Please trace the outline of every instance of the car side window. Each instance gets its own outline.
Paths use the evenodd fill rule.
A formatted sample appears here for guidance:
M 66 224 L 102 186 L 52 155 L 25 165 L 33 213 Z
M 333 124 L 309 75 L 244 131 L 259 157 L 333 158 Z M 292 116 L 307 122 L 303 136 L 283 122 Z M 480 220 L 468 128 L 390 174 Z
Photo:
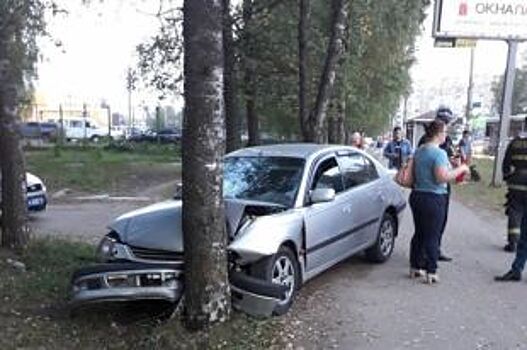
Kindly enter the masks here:
M 334 189 L 336 193 L 342 192 L 344 188 L 343 185 L 342 176 L 336 159 L 332 157 L 332 158 L 326 160 L 319 164 L 315 172 L 310 189 L 312 190 L 324 188 L 330 188 Z
M 338 157 L 342 169 L 344 184 L 344 188 L 348 189 L 356 187 L 374 180 L 379 177 L 374 165 L 369 159 L 358 153 L 352 153 Z

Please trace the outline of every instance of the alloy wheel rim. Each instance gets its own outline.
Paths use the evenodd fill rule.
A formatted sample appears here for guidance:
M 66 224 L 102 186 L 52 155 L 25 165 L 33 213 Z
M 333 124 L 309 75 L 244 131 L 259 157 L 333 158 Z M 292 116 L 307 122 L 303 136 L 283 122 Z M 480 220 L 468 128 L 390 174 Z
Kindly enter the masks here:
M 393 237 L 394 235 L 393 230 L 393 226 L 390 220 L 385 220 L 382 225 L 381 227 L 380 238 L 380 249 L 383 256 L 387 256 L 391 251 L 393 246 Z
M 295 285 L 295 273 L 293 265 L 290 259 L 286 256 L 282 256 L 276 260 L 273 266 L 272 273 L 272 282 L 276 284 L 284 285 L 288 287 L 285 298 L 280 301 L 278 305 L 283 305 L 288 303 L 293 293 Z

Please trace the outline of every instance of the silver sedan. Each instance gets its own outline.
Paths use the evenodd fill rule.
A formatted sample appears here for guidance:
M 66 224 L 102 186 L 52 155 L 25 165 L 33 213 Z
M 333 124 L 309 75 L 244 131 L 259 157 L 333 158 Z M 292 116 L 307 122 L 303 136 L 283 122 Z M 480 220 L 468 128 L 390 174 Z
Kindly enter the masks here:
M 373 262 L 384 262 L 391 256 L 402 213 L 406 205 L 402 192 L 383 165 L 366 153 L 353 147 L 309 144 L 284 144 L 247 148 L 231 153 L 225 157 L 223 186 L 227 227 L 230 243 L 228 247 L 233 304 L 240 309 L 255 315 L 283 314 L 289 309 L 301 285 L 338 262 L 364 250 L 367 258 Z M 80 269 L 73 277 L 73 303 L 78 304 L 97 301 L 122 300 L 159 299 L 177 302 L 182 295 L 183 247 L 181 224 L 181 200 L 171 200 L 125 214 L 109 225 L 110 232 L 99 244 L 99 254 L 106 264 Z

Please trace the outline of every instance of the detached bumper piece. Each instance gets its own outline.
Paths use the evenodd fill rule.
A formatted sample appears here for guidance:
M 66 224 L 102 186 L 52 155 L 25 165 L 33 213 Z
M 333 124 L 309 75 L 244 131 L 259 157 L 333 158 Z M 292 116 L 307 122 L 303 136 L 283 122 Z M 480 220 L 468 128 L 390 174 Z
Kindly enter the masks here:
M 94 265 L 79 269 L 73 274 L 71 283 L 72 287 L 72 298 L 71 303 L 73 307 L 93 303 L 148 300 L 161 300 L 174 303 L 178 302 L 183 294 L 182 271 L 165 264 L 119 263 L 107 263 Z M 247 275 L 241 272 L 231 271 L 229 277 L 232 293 L 232 301 L 235 308 L 253 316 L 262 317 L 271 316 L 278 302 L 284 298 L 287 290 L 286 286 L 270 283 Z
M 85 267 L 78 270 L 72 275 L 72 298 L 71 302 L 74 307 L 89 303 L 116 301 L 155 300 L 162 300 L 174 303 L 178 302 L 183 292 L 183 286 L 180 278 L 181 272 L 166 265 L 160 265 L 133 263 L 109 263 Z
M 237 309 L 242 311 L 252 316 L 263 317 L 267 317 L 272 316 L 273 312 L 280 300 L 285 298 L 287 290 L 286 286 L 276 284 L 252 277 L 240 272 L 235 272 L 231 271 L 229 278 L 231 287 L 233 306 Z

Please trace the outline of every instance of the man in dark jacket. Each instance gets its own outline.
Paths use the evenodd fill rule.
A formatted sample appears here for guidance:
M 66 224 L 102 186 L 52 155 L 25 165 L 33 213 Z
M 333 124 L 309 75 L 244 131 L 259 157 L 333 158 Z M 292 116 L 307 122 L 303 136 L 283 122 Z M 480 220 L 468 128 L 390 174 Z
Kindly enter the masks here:
M 527 134 L 520 134 L 511 141 L 506 150 L 505 156 L 502 165 L 503 176 L 508 185 L 507 202 L 507 214 L 509 218 L 509 226 L 508 245 L 505 247 L 507 251 L 516 251 L 516 256 L 511 268 L 506 274 L 495 277 L 495 281 L 519 281 L 527 259 Z
M 397 126 L 393 130 L 393 139 L 389 142 L 385 148 L 383 153 L 384 157 L 388 158 L 389 162 L 388 167 L 391 169 L 395 169 L 399 170 L 406 162 L 413 152 L 411 144 L 408 140 L 402 137 L 402 132 L 401 127 Z
M 505 251 L 511 252 L 515 252 L 520 235 L 521 222 L 524 210 L 523 205 L 523 199 L 527 194 L 527 188 L 524 187 L 527 185 L 527 133 L 519 133 L 509 144 L 506 150 L 502 166 L 503 179 L 507 182 L 508 191 L 506 197 L 506 214 L 508 217 L 508 227 L 507 244 L 504 248 Z
M 439 119 L 447 125 L 454 119 L 452 111 L 447 107 L 439 107 L 436 113 L 436 119 Z M 449 183 L 447 183 L 447 187 L 446 202 L 446 215 L 444 215 L 444 219 L 441 230 L 439 246 L 441 250 L 441 243 L 442 239 L 446 226 L 448 218 L 449 205 L 450 199 L 451 187 Z M 452 139 L 447 135 L 444 143 L 438 146 L 446 152 L 449 159 L 451 159 L 454 155 L 454 145 Z M 450 261 L 453 259 L 445 254 L 440 250 L 438 261 Z M 419 141 L 418 146 L 420 146 L 427 142 L 426 135 L 423 135 Z

